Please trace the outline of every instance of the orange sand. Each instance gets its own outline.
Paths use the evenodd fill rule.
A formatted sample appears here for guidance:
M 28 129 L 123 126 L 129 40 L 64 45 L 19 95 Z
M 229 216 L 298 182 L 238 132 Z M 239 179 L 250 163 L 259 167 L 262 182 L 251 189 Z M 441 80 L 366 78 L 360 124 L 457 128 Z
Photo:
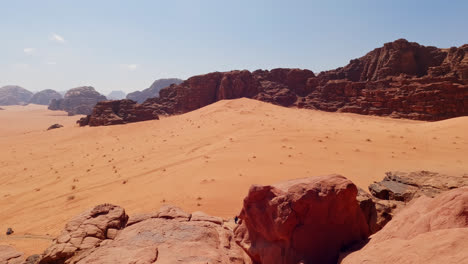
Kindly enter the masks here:
M 71 217 L 99 203 L 112 203 L 124 207 L 129 215 L 158 209 L 164 202 L 177 205 L 188 211 L 202 210 L 210 214 L 229 218 L 237 214 L 242 206 L 242 200 L 251 184 L 267 184 L 294 178 L 334 173 L 342 174 L 364 189 L 372 182 L 384 178 L 384 172 L 391 170 L 430 170 L 451 174 L 468 173 L 468 116 L 433 123 L 348 114 L 285 108 L 249 99 L 238 99 L 230 101 L 222 101 L 192 112 L 159 120 L 107 127 L 77 127 L 73 124 L 79 117 L 68 117 L 62 112 L 52 112 L 41 106 L 14 106 L 0 112 L 0 244 L 10 244 L 29 254 L 40 253 L 60 231 Z M 62 123 L 64 128 L 48 131 L 44 130 L 53 123 Z M 7 227 L 12 227 L 16 233 L 8 238 L 3 234 Z

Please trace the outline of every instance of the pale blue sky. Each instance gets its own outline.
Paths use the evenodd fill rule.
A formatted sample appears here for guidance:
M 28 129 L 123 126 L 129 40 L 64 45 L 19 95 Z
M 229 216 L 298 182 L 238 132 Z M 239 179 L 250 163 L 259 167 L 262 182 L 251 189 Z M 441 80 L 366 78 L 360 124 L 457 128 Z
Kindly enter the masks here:
M 442 47 L 459 46 L 468 42 L 468 1 L 409 1 L 351 0 L 347 1 L 265 0 L 184 0 L 159 1 L 59 0 L 0 0 L 0 85 L 16 84 L 33 91 L 48 89 L 63 90 L 89 84 L 105 94 L 113 90 L 133 91 L 147 88 L 155 79 L 172 77 L 185 78 L 198 74 L 236 69 L 270 69 L 278 67 L 296 67 L 310 69 L 317 72 L 346 65 L 352 59 L 360 56 L 386 42 L 401 38 L 427 45 Z

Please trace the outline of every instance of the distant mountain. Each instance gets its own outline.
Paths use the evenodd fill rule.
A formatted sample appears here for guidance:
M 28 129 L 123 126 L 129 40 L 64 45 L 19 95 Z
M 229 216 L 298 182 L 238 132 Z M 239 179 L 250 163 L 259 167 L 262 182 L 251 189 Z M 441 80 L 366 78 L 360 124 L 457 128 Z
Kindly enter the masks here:
M 34 104 L 45 105 L 49 105 L 53 98 L 54 99 L 62 99 L 62 95 L 54 90 L 48 89 L 41 91 L 34 94 L 30 100 L 29 103 Z
M 87 86 L 82 86 L 84 87 L 79 87 L 68 90 L 63 99 L 53 99 L 49 105 L 48 109 L 53 110 L 62 110 L 68 112 L 69 115 L 83 114 L 86 115 L 91 114 L 93 108 L 97 102 L 107 100 L 106 97 L 97 92 L 93 87 Z
M 11 85 L 7 86 L 5 86 L 0 88 L 0 105 L 23 105 L 27 104 L 33 95 L 33 93 L 19 86 Z
M 125 99 L 126 97 L 126 93 L 122 91 L 118 90 L 120 91 L 113 91 L 108 94 L 107 97 L 110 100 L 118 100 Z
M 137 91 L 132 93 L 129 93 L 125 98 L 130 99 L 138 102 L 139 103 L 143 103 L 146 99 L 151 98 L 158 97 L 159 95 L 159 91 L 164 88 L 169 86 L 172 84 L 179 84 L 183 82 L 183 80 L 176 78 L 171 78 L 167 79 L 159 79 L 154 82 L 153 83 L 150 87 L 141 91 Z

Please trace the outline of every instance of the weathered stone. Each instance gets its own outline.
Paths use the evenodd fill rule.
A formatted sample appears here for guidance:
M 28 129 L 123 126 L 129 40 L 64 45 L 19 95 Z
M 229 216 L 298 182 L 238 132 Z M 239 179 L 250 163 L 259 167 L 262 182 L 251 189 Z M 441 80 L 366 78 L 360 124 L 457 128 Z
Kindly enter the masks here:
M 468 258 L 468 242 L 467 238 L 468 234 L 468 187 L 462 187 L 453 190 L 447 191 L 432 198 L 425 196 L 420 197 L 400 211 L 381 231 L 372 236 L 370 241 L 361 249 L 346 255 L 341 263 L 345 264 L 362 263 L 434 263 L 464 263 Z
M 340 249 L 366 239 L 370 233 L 366 219 L 356 199 L 357 187 L 344 177 L 337 175 L 331 175 L 293 180 L 271 186 L 252 186 L 247 196 L 244 200 L 244 205 L 240 215 L 241 223 L 235 230 L 235 236 L 238 243 L 249 255 L 255 263 L 336 263 Z

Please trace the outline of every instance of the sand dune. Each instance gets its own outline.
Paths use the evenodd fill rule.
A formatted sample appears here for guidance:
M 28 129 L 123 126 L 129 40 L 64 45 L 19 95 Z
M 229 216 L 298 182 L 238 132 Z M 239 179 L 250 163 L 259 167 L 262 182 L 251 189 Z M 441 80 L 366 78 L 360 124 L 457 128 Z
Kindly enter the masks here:
M 164 203 L 176 204 L 187 211 L 201 210 L 210 214 L 229 218 L 237 214 L 241 208 L 242 200 L 251 184 L 268 184 L 287 179 L 333 173 L 343 174 L 361 187 L 366 188 L 369 183 L 381 179 L 387 170 L 430 170 L 451 174 L 468 173 L 468 116 L 432 123 L 367 116 L 285 108 L 247 99 L 222 101 L 183 115 L 164 118 L 160 120 L 106 127 L 75 127 L 76 117 L 67 117 L 64 113 L 48 111 L 44 106 L 7 107 L 0 114 L 0 221 L 0 229 L 11 227 L 16 231 L 13 236 L 0 235 L 0 244 L 13 245 L 29 254 L 41 252 L 49 243 L 47 238 L 56 236 L 68 219 L 87 208 L 100 203 L 114 203 L 127 209 L 130 215 L 158 209 Z M 44 131 L 51 123 L 61 123 L 66 126 L 60 129 Z

